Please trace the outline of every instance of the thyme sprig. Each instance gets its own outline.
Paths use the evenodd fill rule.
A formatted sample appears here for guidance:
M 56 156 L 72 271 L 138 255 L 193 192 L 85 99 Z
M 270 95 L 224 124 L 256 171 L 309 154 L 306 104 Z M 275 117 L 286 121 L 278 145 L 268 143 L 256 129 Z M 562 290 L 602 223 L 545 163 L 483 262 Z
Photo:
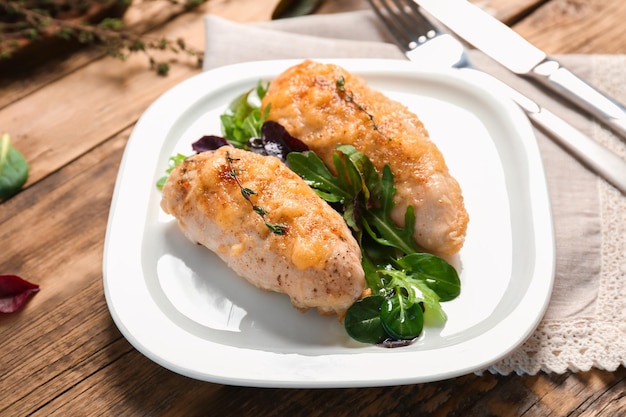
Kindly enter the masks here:
M 339 93 L 343 100 L 350 104 L 353 104 L 357 109 L 365 114 L 372 124 L 372 129 L 380 134 L 384 137 L 391 143 L 391 138 L 387 137 L 381 130 L 375 119 L 375 116 L 371 113 L 361 104 L 355 101 L 353 92 L 346 89 L 345 86 L 345 79 L 342 75 L 340 78 L 336 80 L 336 87 Z
M 271 232 L 277 235 L 284 235 L 287 233 L 288 227 L 284 225 L 270 223 L 266 218 L 266 217 L 269 212 L 261 206 L 257 205 L 252 201 L 251 196 L 258 194 L 253 190 L 243 186 L 239 178 L 239 174 L 233 163 L 240 160 L 239 158 L 232 158 L 227 151 L 226 158 L 229 169 L 228 175 L 235 181 L 239 188 L 244 199 L 249 202 L 254 212 L 258 214 L 261 217 L 265 224 Z

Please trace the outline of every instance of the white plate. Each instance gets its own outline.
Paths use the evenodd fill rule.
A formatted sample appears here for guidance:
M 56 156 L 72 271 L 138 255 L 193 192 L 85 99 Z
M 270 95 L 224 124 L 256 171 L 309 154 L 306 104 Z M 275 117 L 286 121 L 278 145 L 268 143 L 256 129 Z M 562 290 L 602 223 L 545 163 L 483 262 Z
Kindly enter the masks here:
M 371 85 L 403 103 L 419 115 L 444 154 L 452 172 L 462 186 L 470 219 L 465 247 L 452 262 L 459 267 L 463 292 L 456 300 L 443 304 L 450 319 L 442 328 L 428 328 L 418 342 L 408 347 L 391 349 L 362 345 L 350 340 L 335 317 L 320 317 L 314 310 L 303 314 L 291 307 L 288 296 L 260 291 L 227 269 L 213 253 L 186 240 L 173 220 L 159 209 L 160 193 L 154 185 L 164 171 L 169 157 L 177 152 L 191 154 L 190 143 L 204 134 L 220 134 L 218 117 L 232 98 L 255 85 L 259 79 L 269 80 L 297 61 L 263 61 L 220 68 L 191 78 L 162 95 L 144 114 L 135 127 L 125 151 L 114 194 L 107 231 L 103 263 L 105 295 L 112 317 L 124 336 L 143 354 L 170 370 L 196 379 L 235 385 L 279 387 L 345 387 L 395 385 L 439 380 L 481 370 L 507 355 L 529 336 L 544 313 L 552 289 L 554 258 L 552 223 L 543 169 L 532 129 L 524 115 L 508 100 L 494 95 L 470 72 L 421 72 L 410 62 L 378 60 L 337 60 L 333 61 L 364 77 Z

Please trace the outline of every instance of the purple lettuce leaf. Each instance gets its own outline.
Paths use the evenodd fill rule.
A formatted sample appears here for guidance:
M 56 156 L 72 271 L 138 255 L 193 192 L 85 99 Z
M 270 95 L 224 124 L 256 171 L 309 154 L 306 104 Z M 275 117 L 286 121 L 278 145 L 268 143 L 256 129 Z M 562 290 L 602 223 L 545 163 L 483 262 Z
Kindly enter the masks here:
M 285 128 L 279 123 L 272 121 L 267 121 L 262 125 L 261 135 L 261 139 L 251 140 L 249 144 L 250 148 L 253 152 L 277 157 L 285 163 L 288 152 L 304 152 L 309 150 L 308 146 L 298 139 L 289 134 Z
M 192 144 L 192 148 L 195 152 L 199 153 L 203 152 L 216 150 L 223 146 L 233 146 L 224 138 L 219 136 L 211 135 L 207 135 L 202 137 L 193 143 Z

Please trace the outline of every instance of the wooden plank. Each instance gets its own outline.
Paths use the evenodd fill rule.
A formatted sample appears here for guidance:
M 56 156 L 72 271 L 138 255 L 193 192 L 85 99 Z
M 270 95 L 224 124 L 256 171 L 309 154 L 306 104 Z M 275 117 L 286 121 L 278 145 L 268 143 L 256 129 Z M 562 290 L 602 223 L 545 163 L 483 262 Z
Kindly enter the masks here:
M 138 118 L 153 101 L 166 90 L 185 79 L 200 72 L 194 60 L 185 56 L 178 57 L 178 65 L 174 65 L 167 77 L 160 77 L 147 70 L 148 63 L 143 56 L 134 56 L 124 63 L 109 57 L 97 60 L 74 72 L 45 86 L 29 95 L 27 100 L 20 100 L 0 110 L 0 125 L 4 131 L 10 132 L 14 144 L 30 163 L 31 171 L 26 187 L 38 181 L 91 149 L 102 141 L 115 135 L 121 130 L 134 124 Z M 203 44 L 203 21 L 193 14 L 189 14 L 155 34 L 166 33 L 173 38 L 184 35 L 190 45 L 201 49 Z M 82 94 L 86 90 L 90 94 Z
M 588 407 L 580 407 L 582 391 L 567 391 L 568 384 L 564 384 L 559 405 L 547 404 L 527 390 L 523 382 L 534 377 L 472 375 L 434 383 L 373 388 L 335 389 L 301 389 L 291 390 L 225 386 L 196 381 L 170 373 L 131 351 L 101 371 L 78 384 L 60 398 L 38 411 L 35 415 L 65 415 L 70 412 L 118 415 L 158 415 L 162 416 L 197 415 L 210 409 L 212 415 L 271 416 L 302 415 L 304 405 L 308 417 L 334 416 L 423 415 L 442 417 L 453 415 L 492 416 L 529 416 L 600 415 L 607 416 L 622 415 L 623 402 L 615 391 L 605 399 L 589 402 Z M 578 376 L 543 375 L 535 378 L 547 380 L 552 385 Z M 602 377 L 612 378 L 610 373 L 601 373 Z M 583 373 L 582 379 L 589 375 L 598 373 Z M 134 398 L 143 398 L 140 402 Z
M 616 0 L 609 2 L 603 2 L 596 0 L 594 9 L 600 9 L 601 16 L 596 19 L 598 23 L 592 23 L 599 34 L 589 39 L 571 41 L 571 35 L 578 35 L 580 24 L 590 23 L 586 15 L 572 21 L 570 12 L 565 14 L 570 17 L 564 20 L 559 8 L 572 8 L 572 6 L 558 6 L 558 2 L 549 2 L 550 10 L 541 7 L 535 17 L 534 9 L 547 0 L 473 0 L 473 2 L 506 23 L 515 25 L 516 30 L 535 41 L 541 38 L 540 45 L 547 48 L 552 53 L 622 53 L 626 51 L 624 43 L 624 27 L 621 23 L 624 18 L 623 2 Z M 4 74 L 0 79 L 0 88 L 4 92 L 0 97 L 0 109 L 8 105 L 102 56 L 96 48 L 85 48 L 67 56 L 62 56 L 40 67 L 33 68 L 26 77 L 23 72 L 13 75 Z M 211 13 L 238 21 L 256 21 L 269 19 L 277 0 L 243 0 L 236 2 L 225 0 L 210 0 L 209 3 L 199 8 L 194 14 L 198 17 L 204 13 Z M 165 8 L 159 2 L 140 0 L 136 0 L 124 18 L 126 25 L 140 34 L 167 21 L 180 12 L 175 8 Z M 330 13 L 368 8 L 366 0 L 346 0 L 341 2 L 326 1 L 317 13 Z M 527 13 L 531 13 L 531 17 L 516 25 Z M 611 31 L 605 31 L 605 27 L 610 27 Z M 565 25 L 566 29 L 562 30 L 560 25 Z
M 210 410 L 211 414 L 280 416 L 305 414 L 313 416 L 388 415 L 445 415 L 603 416 L 626 415 L 626 369 L 613 372 L 597 371 L 559 375 L 516 376 L 472 375 L 429 384 L 363 389 L 297 390 L 239 388 L 201 382 L 177 375 L 155 364 L 131 347 L 116 329 L 107 311 L 102 290 L 101 257 L 110 199 L 123 148 L 136 117 L 165 89 L 194 73 L 198 70 L 176 67 L 166 80 L 146 72 L 143 58 L 132 59 L 127 65 L 108 59 L 89 59 L 62 79 L 53 79 L 27 93 L 23 102 L 15 102 L 0 112 L 0 129 L 6 124 L 18 129 L 18 144 L 29 147 L 29 156 L 36 156 L 36 174 L 27 190 L 0 206 L 0 238 L 5 244 L 0 252 L 0 266 L 42 285 L 42 289 L 18 315 L 1 315 L 0 415 L 197 415 Z M 180 18 L 166 32 L 192 34 L 199 46 L 203 35 L 201 19 L 196 15 L 194 19 Z M 52 98 L 67 101 L 68 108 L 77 109 L 71 116 L 57 110 Z M 234 13 L 234 2 L 222 0 L 223 13 Z M 90 91 L 88 97 L 76 97 L 82 91 Z M 219 7 L 220 1 L 211 1 L 210 6 Z M 259 18 L 243 13 L 244 18 Z
M 167 416 L 185 416 L 202 415 L 209 411 L 213 414 L 212 393 L 221 389 L 219 385 L 203 383 L 175 374 L 155 364 L 135 350 L 131 350 L 89 377 L 76 383 L 70 390 L 55 398 L 31 415 L 39 416 L 93 415 L 98 416 L 133 416 L 144 415 Z
M 0 239 L 6 243 L 0 253 L 0 262 L 3 272 L 12 272 L 40 285 L 41 289 L 18 314 L 0 316 L 2 335 L 0 339 L 0 351 L 4 352 L 0 369 L 0 415 L 27 415 L 110 362 L 114 358 L 130 348 L 113 325 L 103 296 L 101 263 L 105 229 L 113 187 L 123 148 L 128 136 L 127 131 L 1 206 L 2 210 L 13 208 L 22 199 L 29 200 L 28 194 L 39 194 L 37 204 L 7 218 L 0 226 Z
M 527 411 L 528 415 L 545 416 L 579 415 L 598 416 L 617 416 L 626 415 L 626 398 L 619 394 L 626 391 L 626 369 L 622 367 L 613 372 L 603 371 L 580 372 L 575 374 L 567 373 L 562 375 L 542 374 L 524 379 L 524 384 L 541 400 Z
M 520 19 L 520 17 L 532 12 L 535 8 L 549 0 L 469 0 L 469 1 L 503 22 L 509 24 L 513 23 Z
M 14 72 L 4 67 L 0 79 L 0 109 L 14 102 L 79 69 L 94 61 L 102 58 L 105 54 L 96 47 L 85 47 L 70 51 L 65 51 L 55 58 L 41 65 L 35 66 L 26 70 L 21 68 Z M 183 8 L 169 3 L 164 6 L 163 2 L 147 0 L 135 0 L 122 19 L 126 27 L 136 33 L 145 33 L 164 24 L 182 13 Z M 205 11 L 202 7 L 200 9 L 189 13 L 199 19 Z M 124 70 L 123 64 L 118 62 L 120 71 Z
M 23 69 L 13 73 L 5 71 L 0 78 L 0 109 L 83 67 L 95 60 L 101 59 L 105 55 L 96 47 L 79 48 L 72 53 L 64 53 L 42 65 L 29 69 L 26 74 Z M 273 9 L 278 0 L 241 0 L 236 2 L 220 0 L 209 0 L 207 4 L 200 6 L 197 10 L 187 13 L 196 20 L 201 21 L 201 17 L 206 13 L 211 13 L 237 21 L 250 21 L 269 20 Z M 136 33 L 145 33 L 160 26 L 182 14 L 183 8 L 167 3 L 149 0 L 135 0 L 124 16 L 123 20 L 126 27 Z M 331 13 L 367 7 L 365 0 L 346 0 L 341 2 L 328 1 L 320 8 L 319 13 Z M 119 63 L 119 71 L 124 71 L 126 67 Z
M 626 27 L 623 23 L 626 19 L 626 1 L 588 0 L 586 1 L 550 1 L 514 26 L 515 30 L 532 43 L 549 54 L 578 53 L 596 53 L 619 54 L 626 53 Z

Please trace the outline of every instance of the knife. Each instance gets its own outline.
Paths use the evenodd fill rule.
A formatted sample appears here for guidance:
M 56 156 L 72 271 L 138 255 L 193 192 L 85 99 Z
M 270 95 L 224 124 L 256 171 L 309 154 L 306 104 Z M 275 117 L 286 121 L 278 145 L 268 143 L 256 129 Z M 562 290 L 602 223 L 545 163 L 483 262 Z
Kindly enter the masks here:
M 626 196 L 626 161 L 619 155 L 583 133 L 553 113 L 537 104 L 532 100 L 503 82 L 487 73 L 473 69 L 465 53 L 463 44 L 457 39 L 451 35 L 434 29 L 430 31 L 432 37 L 420 44 L 408 44 L 398 43 L 409 60 L 437 67 L 456 68 L 460 71 L 469 71 L 472 77 L 481 77 L 481 84 L 504 97 L 508 97 L 522 109 L 533 124 L 590 169 L 615 187 Z
M 530 43 L 506 25 L 466 0 L 414 0 L 418 5 L 458 36 L 516 74 L 535 80 L 561 95 L 595 117 L 616 133 L 626 139 L 626 108 L 620 103 L 597 90 Z

